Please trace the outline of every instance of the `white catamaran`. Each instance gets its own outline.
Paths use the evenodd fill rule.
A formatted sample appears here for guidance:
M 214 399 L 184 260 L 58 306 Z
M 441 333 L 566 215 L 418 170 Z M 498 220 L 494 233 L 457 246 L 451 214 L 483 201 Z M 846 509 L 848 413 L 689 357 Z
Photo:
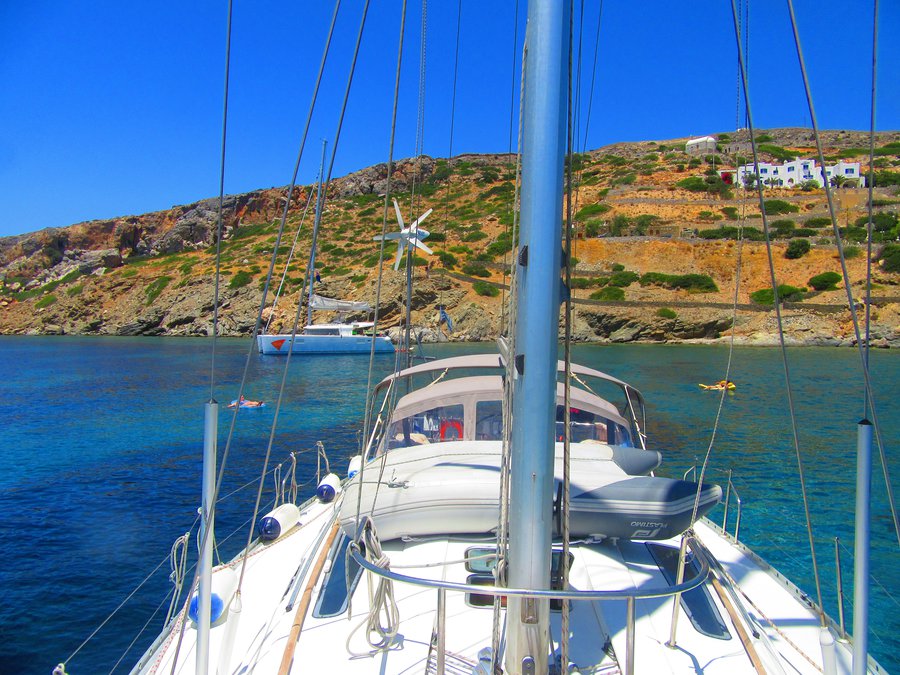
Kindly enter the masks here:
M 396 371 L 375 386 L 364 428 L 364 448 L 342 479 L 331 472 L 322 479 L 315 497 L 297 506 L 288 498 L 259 521 L 258 536 L 234 560 L 210 570 L 214 470 L 207 461 L 203 549 L 196 591 L 134 667 L 135 673 L 454 673 L 527 675 L 551 673 L 849 673 L 882 672 L 865 650 L 865 611 L 858 602 L 854 642 L 819 606 L 740 542 L 737 529 L 724 530 L 702 516 L 722 500 L 723 489 L 702 480 L 676 480 L 653 475 L 662 458 L 647 442 L 643 396 L 628 384 L 596 370 L 557 360 L 561 281 L 570 7 L 568 0 L 537 0 L 529 4 L 524 71 L 520 234 L 517 245 L 510 335 L 497 354 L 442 359 Z M 325 326 L 311 325 L 290 347 L 343 336 L 314 334 Z M 207 416 L 207 458 L 215 457 L 215 411 Z M 872 429 L 863 424 L 861 446 Z

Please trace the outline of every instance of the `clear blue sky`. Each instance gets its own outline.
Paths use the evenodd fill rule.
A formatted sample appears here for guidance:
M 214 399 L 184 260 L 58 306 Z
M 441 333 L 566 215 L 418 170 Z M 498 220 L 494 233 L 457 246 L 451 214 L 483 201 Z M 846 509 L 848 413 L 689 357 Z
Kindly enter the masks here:
M 0 4 L 0 236 L 163 209 L 218 195 L 226 0 L 93 1 L 85 3 L 33 0 Z M 588 150 L 616 141 L 657 140 L 733 130 L 737 124 L 737 67 L 729 2 L 604 1 Z M 325 1 L 235 0 L 226 192 L 233 193 L 289 183 L 333 5 Z M 820 128 L 868 130 L 871 71 L 871 1 L 796 0 L 797 12 Z M 502 152 L 508 148 L 515 2 L 463 0 L 459 71 L 452 152 Z M 338 176 L 386 160 L 400 2 L 373 1 L 334 175 Z M 751 100 L 757 128 L 810 125 L 785 2 L 756 0 L 749 11 Z M 450 149 L 450 113 L 457 0 L 429 2 L 424 152 L 444 158 Z M 332 139 L 362 5 L 360 0 L 343 0 L 336 51 L 330 59 L 299 182 L 314 181 L 322 137 Z M 900 130 L 900 2 L 881 2 L 878 129 Z M 415 154 L 420 4 L 410 1 L 396 158 Z M 582 102 L 587 102 L 598 10 L 596 1 L 586 6 Z M 517 43 L 521 49 L 525 0 L 521 1 Z

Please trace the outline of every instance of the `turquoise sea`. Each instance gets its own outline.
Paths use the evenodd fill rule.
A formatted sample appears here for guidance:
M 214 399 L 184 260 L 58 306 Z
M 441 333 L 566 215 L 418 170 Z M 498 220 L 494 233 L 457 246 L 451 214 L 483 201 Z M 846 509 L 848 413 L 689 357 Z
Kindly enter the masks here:
M 194 527 L 199 502 L 203 407 L 210 394 L 210 340 L 145 338 L 2 337 L 0 343 L 2 382 L 0 440 L 0 546 L 7 562 L 0 567 L 0 673 L 48 673 L 64 659 L 70 674 L 126 672 L 161 628 L 168 602 L 168 556 L 173 539 Z M 731 467 L 744 505 L 741 538 L 815 598 L 815 593 L 785 393 L 781 352 L 775 348 L 737 348 L 730 377 L 739 387 L 726 399 L 711 462 L 715 480 Z M 788 351 L 824 601 L 831 615 L 837 616 L 834 536 L 840 538 L 847 624 L 852 614 L 853 511 L 856 423 L 864 413 L 858 352 L 849 349 L 799 348 Z M 721 397 L 696 385 L 723 379 L 728 353 L 726 346 L 577 346 L 575 359 L 634 384 L 647 398 L 651 446 L 664 452 L 663 474 L 676 476 L 703 459 Z M 357 448 L 369 360 L 352 356 L 293 359 L 272 450 L 273 462 L 283 462 L 291 451 L 300 451 L 300 478 L 308 481 L 315 473 L 315 442 L 321 440 L 340 473 Z M 250 353 L 247 397 L 267 400 L 267 408 L 240 411 L 230 454 L 217 527 L 219 552 L 226 559 L 244 546 L 262 460 L 266 452 L 284 360 Z M 879 461 L 873 477 L 871 649 L 888 671 L 900 672 L 893 636 L 900 634 L 900 548 L 893 533 Z M 884 444 L 895 482 L 900 482 L 900 423 L 896 402 L 900 396 L 900 352 L 876 351 L 871 354 L 871 370 Z M 215 396 L 223 404 L 235 398 L 249 347 L 247 340 L 218 341 Z M 490 345 L 446 345 L 427 349 L 432 356 L 489 350 Z M 219 426 L 221 452 L 233 414 L 223 408 Z M 391 371 L 393 357 L 380 357 L 375 366 L 376 379 Z M 140 584 L 140 588 L 86 644 L 81 645 Z M 265 500 L 272 499 L 272 477 L 266 478 Z

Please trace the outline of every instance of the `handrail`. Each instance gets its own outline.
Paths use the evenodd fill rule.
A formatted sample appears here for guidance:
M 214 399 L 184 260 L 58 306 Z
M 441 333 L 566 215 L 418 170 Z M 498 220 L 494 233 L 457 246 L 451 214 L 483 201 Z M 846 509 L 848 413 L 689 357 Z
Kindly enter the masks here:
M 597 590 L 562 590 L 528 589 L 477 585 L 416 577 L 397 573 L 378 566 L 366 559 L 361 550 L 359 542 L 364 530 L 370 523 L 368 516 L 362 518 L 355 537 L 348 547 L 349 553 L 360 566 L 377 575 L 390 580 L 424 587 L 485 595 L 567 600 L 609 600 L 633 598 L 638 599 L 645 599 L 668 596 L 689 591 L 703 583 L 707 578 L 709 570 L 709 562 L 693 537 L 688 537 L 688 542 L 694 555 L 700 562 L 700 569 L 694 577 L 678 585 L 643 589 Z
M 363 568 L 385 579 L 438 590 L 437 622 L 438 632 L 436 643 L 436 675 L 444 675 L 445 662 L 446 590 L 495 596 L 513 596 L 551 600 L 583 601 L 588 600 L 626 600 L 626 626 L 625 675 L 634 675 L 635 647 L 635 603 L 637 599 L 644 599 L 674 596 L 692 590 L 705 582 L 709 575 L 710 565 L 703 548 L 693 536 L 685 538 L 695 558 L 699 560 L 700 568 L 695 576 L 674 586 L 644 588 L 601 590 L 553 590 L 512 588 L 492 586 L 478 586 L 470 584 L 423 578 L 400 574 L 370 562 L 363 553 L 360 543 L 372 521 L 367 515 L 360 519 L 355 536 L 348 546 L 348 554 Z

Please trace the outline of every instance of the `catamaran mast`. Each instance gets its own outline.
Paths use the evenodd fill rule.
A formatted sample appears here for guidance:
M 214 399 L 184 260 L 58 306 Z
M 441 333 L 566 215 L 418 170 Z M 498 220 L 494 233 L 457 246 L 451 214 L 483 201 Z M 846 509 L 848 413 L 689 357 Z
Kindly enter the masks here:
M 563 175 L 563 160 L 565 151 L 569 37 L 569 3 L 565 0 L 538 0 L 529 4 L 524 66 L 525 82 L 521 206 L 521 233 L 518 260 L 518 306 L 515 333 L 515 370 L 513 386 L 508 586 L 549 590 L 551 570 L 558 333 L 560 289 Z M 548 671 L 549 635 L 549 601 L 508 598 L 506 668 L 507 673 L 543 673 Z
M 314 224 L 307 273 L 308 292 L 307 295 L 307 325 L 312 324 L 312 300 L 315 277 L 315 258 L 317 243 L 317 239 L 321 218 L 323 195 L 324 167 L 326 154 L 327 140 L 323 140 L 322 157 L 321 161 L 317 191 L 317 197 Z

